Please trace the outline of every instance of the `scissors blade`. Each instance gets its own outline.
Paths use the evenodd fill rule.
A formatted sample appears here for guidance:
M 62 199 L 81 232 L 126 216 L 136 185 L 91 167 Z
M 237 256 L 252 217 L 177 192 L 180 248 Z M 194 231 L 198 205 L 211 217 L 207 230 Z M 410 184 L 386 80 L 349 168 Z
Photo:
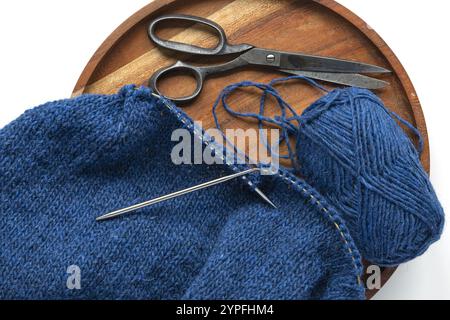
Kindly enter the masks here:
M 316 56 L 299 53 L 294 53 L 258 48 L 254 48 L 239 56 L 250 64 L 261 65 L 275 67 L 282 69 L 297 70 L 313 72 L 344 73 L 349 73 L 353 74 L 358 73 L 390 73 L 391 71 L 382 67 L 377 66 L 360 62 L 345 60 L 329 57 Z
M 287 70 L 285 69 L 280 71 L 291 74 L 303 76 L 314 79 L 329 82 L 343 85 L 356 87 L 374 90 L 383 88 L 390 85 L 388 82 L 366 76 L 360 74 L 338 73 L 314 72 L 307 71 Z
M 329 57 L 325 57 L 294 53 L 286 53 L 282 52 L 280 55 L 280 68 L 284 69 L 308 71 L 323 72 L 348 73 L 390 73 L 391 71 L 381 67 L 360 62 L 345 60 Z

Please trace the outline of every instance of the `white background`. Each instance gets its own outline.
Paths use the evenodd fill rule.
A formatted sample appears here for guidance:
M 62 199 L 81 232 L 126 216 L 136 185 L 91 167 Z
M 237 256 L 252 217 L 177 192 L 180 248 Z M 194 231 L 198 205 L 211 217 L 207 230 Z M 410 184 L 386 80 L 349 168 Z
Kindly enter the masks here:
M 15 0 L 11 1 L 0 1 L 0 85 L 1 91 L 0 128 L 19 116 L 26 109 L 50 100 L 69 97 L 77 79 L 90 57 L 107 36 L 125 19 L 151 0 L 92 0 L 88 1 L 72 0 Z M 431 179 L 445 209 L 450 210 L 450 153 L 449 149 L 450 131 L 450 52 L 449 48 L 450 34 L 450 1 L 430 0 L 425 2 L 420 0 L 338 0 L 361 17 L 380 34 L 397 55 L 412 79 L 423 107 L 428 127 L 431 150 Z M 388 283 L 377 295 L 377 299 L 450 299 L 450 230 L 446 227 L 442 239 L 421 257 L 400 267 Z

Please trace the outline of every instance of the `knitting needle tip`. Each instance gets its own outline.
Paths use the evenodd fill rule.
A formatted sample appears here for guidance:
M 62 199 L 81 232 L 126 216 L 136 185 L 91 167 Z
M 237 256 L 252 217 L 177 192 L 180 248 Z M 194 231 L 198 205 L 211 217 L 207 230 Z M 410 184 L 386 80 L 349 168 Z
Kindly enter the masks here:
M 274 208 L 277 209 L 276 205 L 258 188 L 255 188 L 254 190 L 270 205 Z
M 102 221 L 107 219 L 109 218 L 105 216 L 107 215 L 103 215 L 103 216 L 98 217 L 97 216 L 96 221 Z
M 106 214 L 96 218 L 96 221 L 102 221 L 106 220 L 111 219 L 114 217 L 116 217 L 111 214 L 112 213 L 107 213 L 109 214 Z

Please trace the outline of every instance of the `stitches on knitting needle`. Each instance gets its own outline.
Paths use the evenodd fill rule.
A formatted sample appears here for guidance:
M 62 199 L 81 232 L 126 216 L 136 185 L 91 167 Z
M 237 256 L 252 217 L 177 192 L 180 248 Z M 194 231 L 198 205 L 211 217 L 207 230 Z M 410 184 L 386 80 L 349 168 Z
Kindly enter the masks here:
M 152 92 L 151 94 L 162 101 L 164 106 L 165 106 L 171 111 L 176 114 L 177 118 L 201 140 L 207 146 L 211 146 L 213 150 L 217 150 L 218 148 L 217 144 L 211 140 L 211 137 L 207 136 L 205 132 L 201 132 L 193 125 L 191 121 L 188 122 L 184 116 L 177 110 L 172 107 L 165 98 Z M 245 176 L 240 178 L 245 181 L 250 187 L 253 190 L 265 201 L 271 206 L 277 208 L 270 199 L 251 181 Z M 224 157 L 222 153 L 220 153 L 219 158 L 225 163 L 235 172 L 239 172 L 241 170 L 231 163 L 228 158 Z

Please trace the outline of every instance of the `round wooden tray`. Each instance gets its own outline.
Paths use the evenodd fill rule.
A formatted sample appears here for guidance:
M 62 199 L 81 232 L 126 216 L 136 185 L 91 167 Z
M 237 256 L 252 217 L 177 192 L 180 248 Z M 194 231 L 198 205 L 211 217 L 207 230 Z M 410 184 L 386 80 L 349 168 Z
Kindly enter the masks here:
M 112 33 L 96 52 L 81 75 L 73 91 L 73 96 L 88 93 L 113 93 L 126 84 L 146 84 L 151 75 L 159 68 L 170 64 L 179 59 L 195 62 L 216 62 L 216 60 L 177 55 L 169 52 L 162 51 L 154 46 L 148 38 L 147 29 L 149 22 L 158 15 L 169 13 L 182 13 L 206 17 L 218 23 L 224 28 L 231 43 L 248 43 L 259 47 L 352 59 L 382 66 L 394 71 L 393 74 L 383 78 L 391 83 L 390 87 L 376 92 L 389 108 L 416 126 L 424 137 L 425 147 L 421 159 L 425 169 L 429 171 L 429 147 L 425 121 L 418 98 L 406 72 L 392 51 L 374 30 L 361 19 L 344 7 L 331 0 L 300 1 L 288 0 L 219 0 L 215 1 L 199 0 L 155 0 L 128 19 Z M 242 69 L 206 81 L 201 97 L 183 109 L 194 119 L 202 121 L 204 129 L 213 127 L 211 108 L 216 97 L 225 86 L 243 80 L 266 82 L 283 74 L 255 69 Z M 279 87 L 280 91 L 299 113 L 322 94 L 300 83 L 293 82 Z M 160 32 L 162 37 L 183 40 L 189 39 L 190 43 L 206 46 L 214 41 L 211 35 L 193 26 L 188 29 L 176 28 L 165 29 Z M 239 119 L 229 117 L 226 113 L 218 113 L 224 127 L 237 127 L 246 128 L 255 125 Z M 163 84 L 171 92 L 181 92 L 190 84 L 187 79 L 180 77 Z M 234 104 L 235 109 L 246 110 L 257 110 L 255 97 L 246 95 L 239 98 L 239 104 Z M 394 271 L 394 268 L 382 268 L 382 284 L 384 285 Z M 371 298 L 377 290 L 367 290 L 367 297 Z

